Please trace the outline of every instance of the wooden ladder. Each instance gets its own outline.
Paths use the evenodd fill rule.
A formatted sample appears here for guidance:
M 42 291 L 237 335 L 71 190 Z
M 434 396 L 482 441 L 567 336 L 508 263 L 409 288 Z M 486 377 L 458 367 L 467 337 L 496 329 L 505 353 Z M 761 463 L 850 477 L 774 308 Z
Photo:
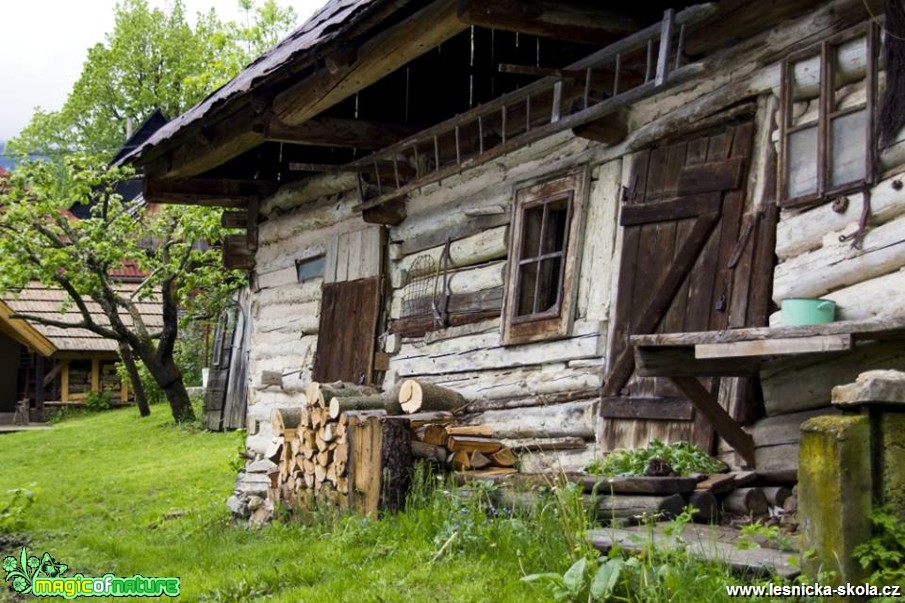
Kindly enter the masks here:
M 703 66 L 698 63 L 682 65 L 685 27 L 712 14 L 715 8 L 712 3 L 687 8 L 677 13 L 672 9 L 666 10 L 661 21 L 606 47 L 560 70 L 530 68 L 528 72 L 539 74 L 553 74 L 454 117 L 344 166 L 348 170 L 357 172 L 361 202 L 355 209 L 363 211 L 402 197 L 416 189 L 492 160 L 538 140 L 601 118 L 701 73 Z M 632 84 L 620 78 L 624 74 L 623 61 L 630 53 L 638 53 L 646 62 L 643 80 Z M 613 76 L 610 90 L 599 99 L 591 95 L 592 81 L 598 81 L 602 73 Z M 566 93 L 569 83 L 583 80 L 583 88 L 571 97 Z M 532 99 L 536 104 L 547 104 L 550 110 L 532 114 Z M 454 145 L 455 153 L 446 157 L 440 150 Z

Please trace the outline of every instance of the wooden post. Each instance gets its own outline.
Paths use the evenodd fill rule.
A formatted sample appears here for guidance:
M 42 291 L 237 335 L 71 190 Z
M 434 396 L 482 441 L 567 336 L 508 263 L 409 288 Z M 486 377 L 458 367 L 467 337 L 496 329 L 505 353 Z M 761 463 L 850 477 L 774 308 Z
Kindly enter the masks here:
M 91 371 L 91 391 L 95 393 L 100 392 L 100 362 L 98 358 L 92 358 Z
M 120 378 L 121 385 L 120 392 L 121 403 L 128 403 L 129 392 L 128 383 L 126 379 Z
M 39 352 L 36 355 L 35 380 L 35 408 L 38 414 L 38 420 L 43 420 L 44 394 L 45 359 Z
M 63 366 L 61 380 L 61 401 L 65 402 L 69 402 L 69 368 L 70 360 L 62 360 Z

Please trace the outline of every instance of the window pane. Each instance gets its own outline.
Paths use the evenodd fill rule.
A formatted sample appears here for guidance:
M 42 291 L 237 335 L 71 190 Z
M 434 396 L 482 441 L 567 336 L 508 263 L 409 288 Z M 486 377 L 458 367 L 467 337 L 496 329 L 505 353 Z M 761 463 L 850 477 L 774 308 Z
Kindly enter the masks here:
M 559 301 L 559 295 L 561 280 L 561 256 L 541 261 L 540 272 L 540 285 L 538 293 L 537 306 L 537 312 L 540 313 L 553 310 Z
M 867 155 L 866 140 L 867 114 L 866 110 L 862 110 L 832 119 L 831 132 L 832 155 L 830 183 L 833 187 L 864 179 L 865 175 L 865 160 Z
M 815 55 L 807 59 L 794 63 L 791 70 L 792 100 L 797 101 L 815 98 L 820 95 L 821 67 L 820 55 Z
M 533 258 L 539 255 L 541 231 L 543 218 L 543 212 L 544 206 L 541 204 L 525 209 L 522 237 L 522 249 L 520 259 Z
M 298 282 L 303 282 L 323 276 L 325 265 L 325 256 L 318 256 L 310 259 L 297 261 L 296 265 L 297 271 L 297 278 Z
M 816 192 L 817 188 L 817 159 L 818 131 L 816 127 L 811 127 L 791 133 L 788 138 L 788 158 L 787 197 L 793 198 Z
M 534 297 L 537 280 L 537 262 L 530 262 L 519 267 L 519 288 L 517 300 L 516 316 L 526 316 L 534 313 Z
M 562 199 L 547 204 L 548 212 L 546 229 L 544 233 L 542 253 L 545 254 L 562 251 L 564 248 L 568 223 L 568 210 L 569 208 L 567 199 Z

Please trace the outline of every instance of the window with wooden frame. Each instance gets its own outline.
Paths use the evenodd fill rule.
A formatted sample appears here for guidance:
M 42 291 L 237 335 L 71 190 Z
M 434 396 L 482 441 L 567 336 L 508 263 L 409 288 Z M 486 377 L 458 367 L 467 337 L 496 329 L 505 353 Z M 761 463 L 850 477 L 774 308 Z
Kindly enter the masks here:
M 778 196 L 781 206 L 810 206 L 843 194 L 854 192 L 872 183 L 874 178 L 875 136 L 874 118 L 877 94 L 878 38 L 877 26 L 872 21 L 844 32 L 786 60 L 782 63 L 780 172 Z
M 576 271 L 587 177 L 584 169 L 539 183 L 517 189 L 515 197 L 503 326 L 503 344 L 515 344 L 568 335 L 572 312 Z

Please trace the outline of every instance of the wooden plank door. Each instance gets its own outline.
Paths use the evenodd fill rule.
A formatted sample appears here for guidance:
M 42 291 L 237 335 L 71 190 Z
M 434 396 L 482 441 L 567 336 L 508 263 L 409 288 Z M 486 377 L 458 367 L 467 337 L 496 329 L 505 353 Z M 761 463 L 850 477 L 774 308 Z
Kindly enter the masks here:
M 659 332 L 681 332 L 727 329 L 736 306 L 745 305 L 744 296 L 736 300 L 742 282 L 746 293 L 751 264 L 737 259 L 746 244 L 742 240 L 748 165 L 752 143 L 753 123 L 726 126 L 712 133 L 642 151 L 633 158 L 629 183 L 624 192 L 620 221 L 624 232 L 610 359 L 600 407 L 602 435 L 600 442 L 604 450 L 643 446 L 655 439 L 667 442 L 689 440 L 710 451 L 713 446 L 713 428 L 667 379 L 638 377 L 634 373 L 634 357 L 629 335 Z M 704 380 L 704 384 L 715 398 L 720 395 L 718 380 Z
M 312 376 L 313 380 L 321 382 L 344 381 L 362 384 L 373 383 L 374 357 L 381 298 L 383 254 L 385 234 L 382 227 L 373 226 L 362 230 L 340 235 L 331 241 L 327 251 L 316 356 Z
M 230 307 L 221 313 L 215 332 L 213 350 L 207 387 L 205 391 L 202 422 L 204 428 L 213 431 L 223 431 L 223 416 L 229 377 L 233 338 L 235 333 L 237 317 L 237 309 Z

